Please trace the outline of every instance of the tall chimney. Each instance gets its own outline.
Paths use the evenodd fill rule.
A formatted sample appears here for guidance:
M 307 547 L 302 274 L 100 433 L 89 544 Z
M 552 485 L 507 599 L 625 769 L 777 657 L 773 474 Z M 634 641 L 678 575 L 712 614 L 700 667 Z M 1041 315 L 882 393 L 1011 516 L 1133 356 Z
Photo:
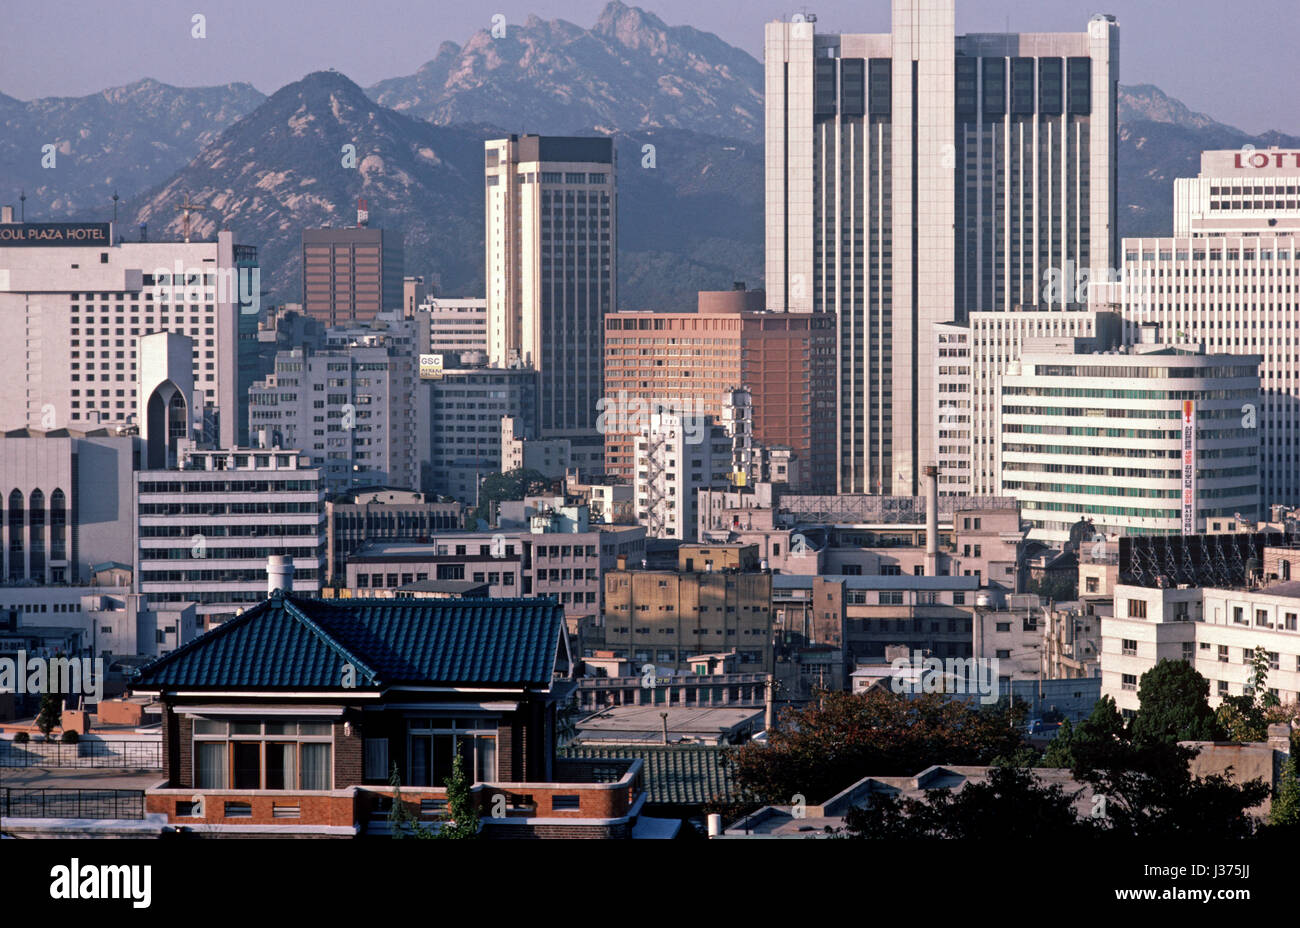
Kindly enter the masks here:
M 938 492 L 937 487 L 938 467 L 934 465 L 924 465 L 923 470 L 925 481 L 926 515 L 926 539 L 925 570 L 926 576 L 937 576 L 938 537 Z
M 774 674 L 767 674 L 765 680 L 765 714 L 764 718 L 765 730 L 768 734 L 770 742 L 771 733 L 774 726 Z
M 666 711 L 659 713 L 662 721 L 662 742 L 665 746 L 669 743 L 668 720 L 668 714 Z
M 293 574 L 294 570 L 292 560 L 289 556 L 281 555 L 269 555 L 267 563 L 268 589 L 268 595 L 272 594 L 277 590 L 292 592 Z

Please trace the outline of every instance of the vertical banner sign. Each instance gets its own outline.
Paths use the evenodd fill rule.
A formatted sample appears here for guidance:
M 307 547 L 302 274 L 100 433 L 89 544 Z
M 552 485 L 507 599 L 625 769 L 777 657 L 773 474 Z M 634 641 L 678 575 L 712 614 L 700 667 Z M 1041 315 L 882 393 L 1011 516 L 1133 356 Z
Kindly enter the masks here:
M 1195 533 L 1196 512 L 1195 505 L 1195 457 L 1196 447 L 1194 402 L 1190 400 L 1184 400 L 1182 418 L 1182 534 L 1191 535 Z

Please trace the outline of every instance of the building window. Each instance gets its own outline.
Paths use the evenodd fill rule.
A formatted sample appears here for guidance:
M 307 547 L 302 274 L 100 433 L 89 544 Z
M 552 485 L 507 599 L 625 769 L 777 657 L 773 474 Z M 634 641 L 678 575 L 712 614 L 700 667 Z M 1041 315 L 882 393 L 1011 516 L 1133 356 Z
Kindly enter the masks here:
M 278 720 L 216 720 L 194 719 L 195 781 L 198 789 L 300 790 L 328 790 L 332 788 L 332 726 L 330 722 Z
M 1099 578 L 1090 576 L 1085 578 L 1085 591 L 1088 593 L 1097 593 L 1099 590 Z
M 1122 639 L 1122 655 L 1136 656 L 1137 652 L 1137 641 L 1132 639 Z
M 491 782 L 497 779 L 496 721 L 492 719 L 454 719 L 428 718 L 408 720 L 408 784 L 414 786 L 445 786 L 452 771 L 453 758 L 458 754 L 463 758 L 466 773 L 472 783 Z
M 1137 680 L 1136 675 L 1130 674 L 1122 674 L 1122 689 L 1126 691 L 1135 691 L 1137 688 Z
M 1138 599 L 1128 599 L 1128 617 L 1133 618 L 1147 618 L 1147 601 Z
M 388 740 L 384 738 L 365 738 L 364 743 L 364 769 L 363 778 L 368 781 L 387 781 L 390 775 L 388 756 Z

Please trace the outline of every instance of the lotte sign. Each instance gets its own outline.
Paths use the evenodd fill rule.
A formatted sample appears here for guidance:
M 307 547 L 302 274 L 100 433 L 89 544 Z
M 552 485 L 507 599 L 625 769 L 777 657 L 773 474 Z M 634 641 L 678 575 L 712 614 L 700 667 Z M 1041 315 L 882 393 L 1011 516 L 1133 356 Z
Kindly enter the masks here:
M 1233 165 L 1237 168 L 1252 168 L 1256 169 L 1292 167 L 1300 168 L 1300 151 L 1256 151 L 1250 153 L 1236 152 Z

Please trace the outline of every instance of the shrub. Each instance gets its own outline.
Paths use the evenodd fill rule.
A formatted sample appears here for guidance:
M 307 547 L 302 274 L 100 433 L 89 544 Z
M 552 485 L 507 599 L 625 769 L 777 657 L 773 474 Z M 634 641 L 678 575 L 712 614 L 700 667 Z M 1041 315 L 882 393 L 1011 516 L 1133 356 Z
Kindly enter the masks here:
M 67 730 L 62 733 L 62 742 L 65 743 L 74 744 L 79 742 L 79 736 L 78 732 L 71 730 Z
M 13 738 L 14 743 L 19 744 L 27 744 L 30 740 L 30 735 L 25 731 L 18 731 Z

